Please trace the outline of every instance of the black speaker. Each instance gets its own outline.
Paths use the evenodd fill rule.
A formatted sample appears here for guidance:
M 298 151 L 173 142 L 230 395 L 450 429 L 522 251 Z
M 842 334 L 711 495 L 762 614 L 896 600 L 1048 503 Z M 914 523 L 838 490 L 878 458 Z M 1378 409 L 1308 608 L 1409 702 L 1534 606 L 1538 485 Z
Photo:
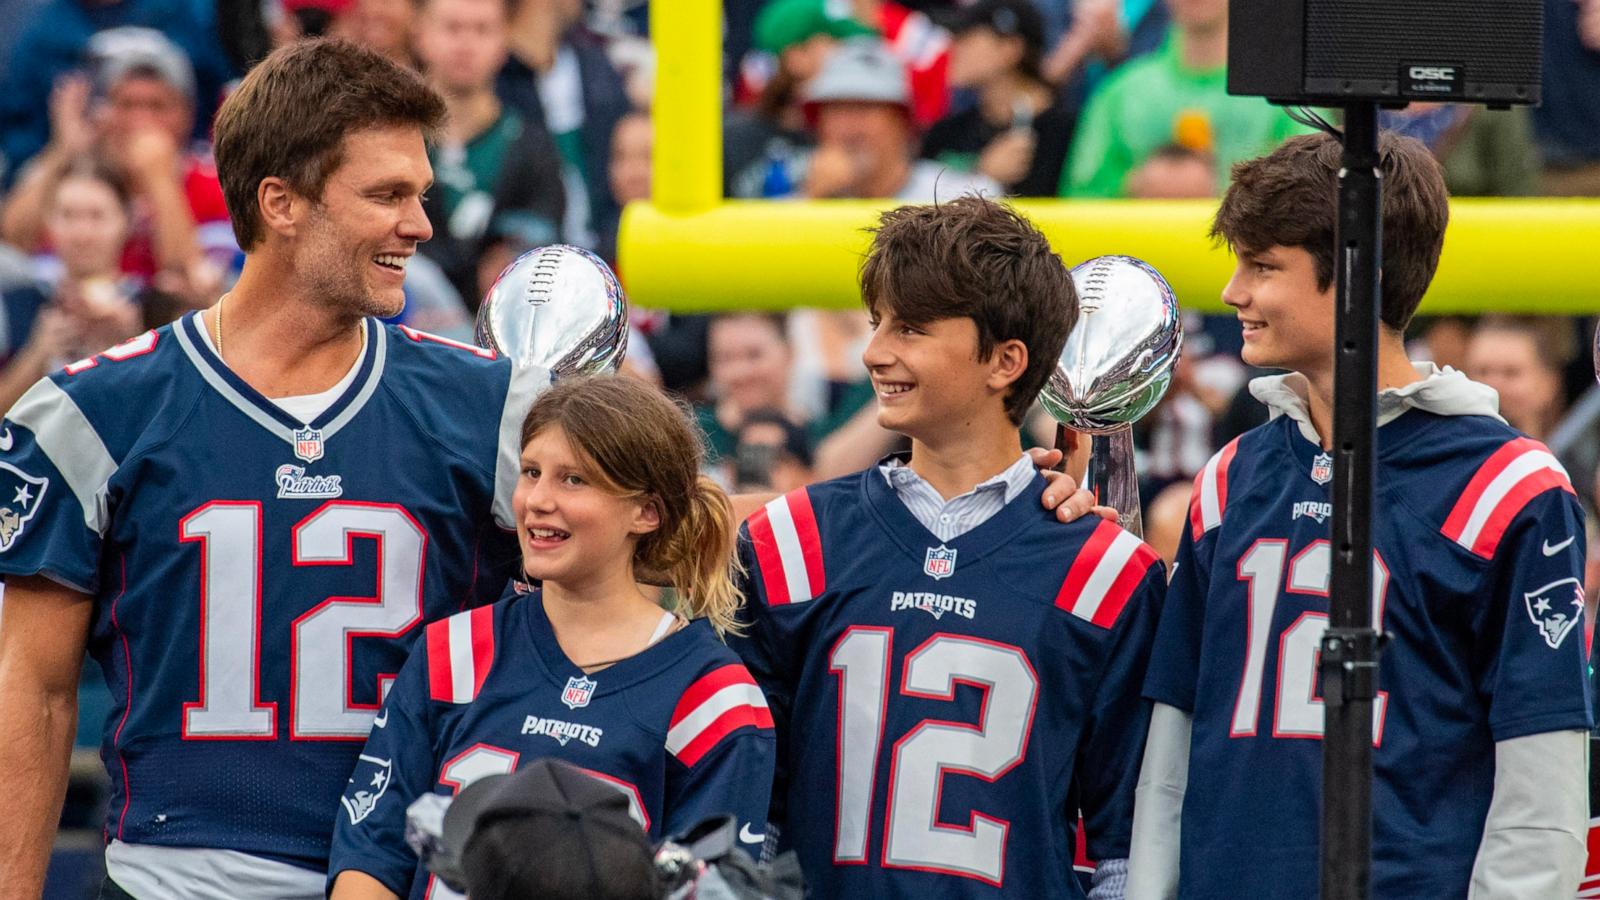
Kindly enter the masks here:
M 1263 97 L 1282 103 L 1335 105 L 1351 101 L 1390 103 L 1431 100 L 1479 103 L 1495 106 L 1540 102 L 1543 0 L 1229 0 L 1228 93 Z

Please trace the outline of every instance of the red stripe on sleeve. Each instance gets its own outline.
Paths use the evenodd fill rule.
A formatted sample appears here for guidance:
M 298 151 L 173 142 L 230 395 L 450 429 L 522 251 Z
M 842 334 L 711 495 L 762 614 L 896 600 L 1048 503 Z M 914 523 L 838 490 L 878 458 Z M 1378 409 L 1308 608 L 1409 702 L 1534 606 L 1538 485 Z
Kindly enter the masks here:
M 728 686 L 741 683 L 755 685 L 755 681 L 744 666 L 738 663 L 730 663 L 709 672 L 698 679 L 687 688 L 676 706 L 670 720 L 669 728 L 674 727 L 714 694 Z
M 1146 574 L 1158 558 L 1152 548 L 1141 542 L 1127 560 L 1090 621 L 1094 624 L 1106 628 L 1112 627 L 1131 598 Z
M 811 595 L 814 599 L 823 592 L 825 578 L 820 533 L 807 490 L 802 487 L 791 492 L 786 497 L 802 551 Z
M 429 692 L 432 700 L 449 702 L 454 699 L 451 675 L 448 620 L 441 620 L 427 626 L 426 635 L 426 648 L 429 673 Z
M 1197 474 L 1193 482 L 1189 508 L 1189 516 L 1192 540 L 1199 541 L 1204 533 L 1204 525 L 1201 506 L 1201 496 L 1203 480 L 1205 473 L 1203 469 Z
M 1501 539 L 1513 520 L 1533 498 L 1553 488 L 1560 488 L 1569 492 L 1573 490 L 1564 475 L 1553 469 L 1546 468 L 1533 471 L 1518 482 L 1508 491 L 1485 522 L 1472 547 L 1474 553 L 1486 559 L 1493 557 Z
M 749 727 L 770 729 L 774 726 L 769 709 L 747 705 L 740 705 L 725 712 L 704 729 L 677 754 L 676 758 L 686 766 L 692 767 L 725 737 L 742 728 Z
M 782 560 L 768 512 L 763 506 L 748 518 L 748 528 L 759 566 L 767 605 L 783 605 L 791 602 Z
M 1527 438 L 1516 438 L 1504 444 L 1479 467 L 1452 509 L 1442 529 L 1444 534 L 1452 540 L 1459 540 L 1478 502 L 1491 482 L 1516 458 L 1526 451 L 1543 449 L 1542 444 Z
M 473 609 L 470 613 L 472 652 L 474 671 L 473 697 L 475 698 L 482 687 L 492 666 L 494 655 L 493 606 L 484 606 Z
M 1070 612 L 1083 589 L 1111 543 L 1115 540 L 1121 529 L 1114 523 L 1102 520 L 1078 553 L 1055 598 L 1055 605 Z
M 1217 483 L 1217 508 L 1219 519 L 1225 512 L 1227 496 L 1228 470 L 1237 450 L 1238 438 L 1235 438 L 1224 447 L 1216 469 Z

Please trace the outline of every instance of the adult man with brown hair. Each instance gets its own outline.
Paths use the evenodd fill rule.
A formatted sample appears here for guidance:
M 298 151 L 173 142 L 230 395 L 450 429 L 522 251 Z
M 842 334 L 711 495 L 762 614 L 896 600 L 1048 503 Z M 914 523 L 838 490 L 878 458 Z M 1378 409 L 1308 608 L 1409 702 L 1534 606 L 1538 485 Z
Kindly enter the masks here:
M 85 649 L 102 665 L 114 697 L 101 752 L 112 777 L 105 897 L 322 897 L 326 859 L 337 803 L 386 689 L 423 624 L 496 595 L 518 553 L 507 536 L 516 459 L 496 456 L 502 430 L 514 432 L 546 373 L 513 368 L 493 353 L 376 321 L 400 312 L 406 262 L 431 232 L 420 199 L 432 180 L 424 142 L 443 120 L 444 104 L 416 75 L 353 43 L 310 41 L 280 49 L 252 71 L 218 114 L 215 153 L 234 231 L 247 256 L 237 287 L 216 304 L 38 381 L 0 424 L 0 498 L 15 520 L 0 542 L 0 572 L 6 575 L 5 628 L 0 631 L 0 787 L 12 807 L 0 826 L 0 880 L 9 896 L 38 894 L 65 783 L 79 669 Z

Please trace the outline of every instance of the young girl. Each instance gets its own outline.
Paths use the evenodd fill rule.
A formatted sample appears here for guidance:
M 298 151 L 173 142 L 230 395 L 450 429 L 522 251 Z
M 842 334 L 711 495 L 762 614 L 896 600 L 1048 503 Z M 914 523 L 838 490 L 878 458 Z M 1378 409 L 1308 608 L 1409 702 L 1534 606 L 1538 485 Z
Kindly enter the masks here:
M 741 599 L 731 580 L 736 523 L 724 493 L 697 473 L 702 445 L 682 410 L 653 388 L 620 376 L 563 380 L 538 398 L 522 427 L 521 476 L 513 499 L 525 574 L 538 588 L 515 582 L 501 602 L 433 623 L 392 686 L 341 803 L 329 872 L 335 899 L 447 896 L 446 888 L 423 877 L 403 838 L 407 807 L 423 792 L 454 793 L 475 779 L 512 770 L 538 757 L 560 757 L 625 792 L 635 817 L 654 840 L 717 814 L 736 814 L 747 850 L 760 851 L 775 757 L 771 715 L 750 675 L 721 640 Z M 640 570 L 663 574 L 679 594 L 683 616 L 662 611 L 636 582 Z M 529 848 L 528 866 L 539 865 L 538 848 Z

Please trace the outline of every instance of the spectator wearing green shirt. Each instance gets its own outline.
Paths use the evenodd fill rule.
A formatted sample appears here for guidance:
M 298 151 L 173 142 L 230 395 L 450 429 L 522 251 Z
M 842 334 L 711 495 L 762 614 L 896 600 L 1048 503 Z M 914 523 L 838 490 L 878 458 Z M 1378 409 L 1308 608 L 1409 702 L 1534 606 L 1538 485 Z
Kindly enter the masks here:
M 1175 144 L 1212 155 L 1220 184 L 1226 184 L 1232 163 L 1264 154 L 1291 135 L 1308 130 L 1261 98 L 1229 96 L 1226 91 L 1227 32 L 1227 0 L 1165 0 L 1171 19 L 1167 40 L 1156 52 L 1127 63 L 1104 80 L 1085 106 L 1061 180 L 1060 195 L 1075 197 L 1124 197 L 1126 177 L 1158 149 Z

